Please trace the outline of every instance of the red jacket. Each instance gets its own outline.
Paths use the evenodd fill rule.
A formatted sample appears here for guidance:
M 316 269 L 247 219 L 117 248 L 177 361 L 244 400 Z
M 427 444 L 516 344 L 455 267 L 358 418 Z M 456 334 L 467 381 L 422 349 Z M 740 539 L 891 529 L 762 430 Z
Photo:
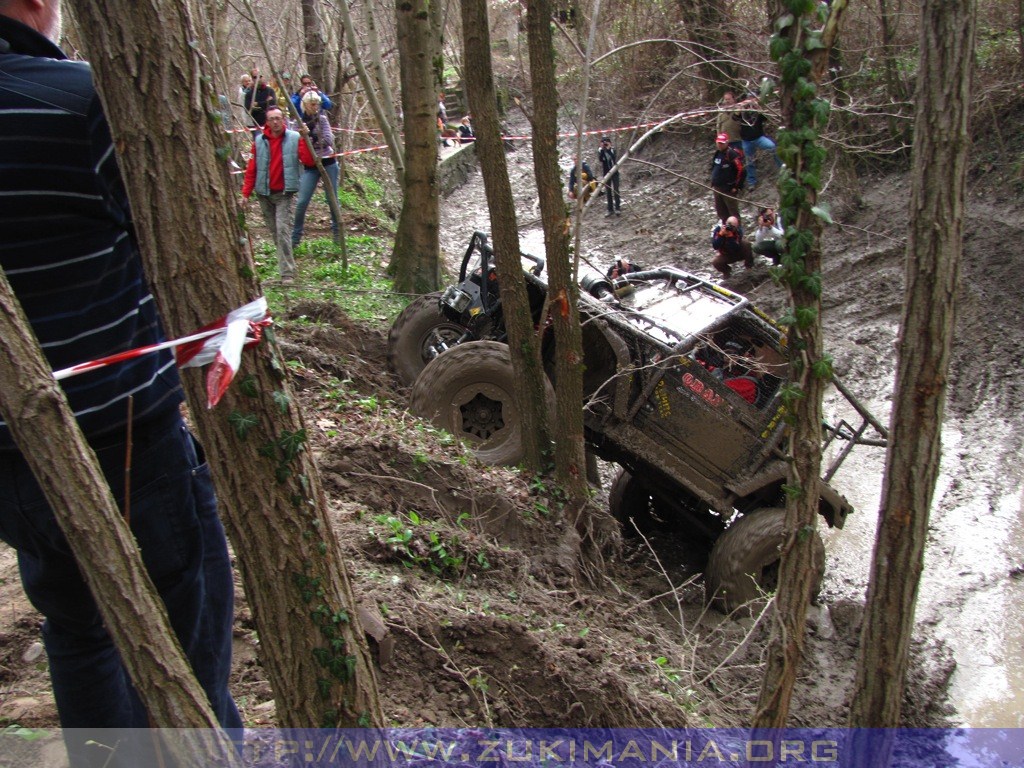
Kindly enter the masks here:
M 269 173 L 269 184 L 272 192 L 278 192 L 283 191 L 285 186 L 282 147 L 284 133 L 276 137 L 272 133 L 269 126 L 263 126 L 262 131 L 267 140 L 270 152 Z M 256 148 L 255 143 L 251 146 L 249 159 L 245 172 L 242 191 L 243 197 L 248 198 L 254 190 L 256 179 Z M 298 158 L 303 167 L 315 166 L 315 161 L 304 137 L 300 137 L 298 144 Z

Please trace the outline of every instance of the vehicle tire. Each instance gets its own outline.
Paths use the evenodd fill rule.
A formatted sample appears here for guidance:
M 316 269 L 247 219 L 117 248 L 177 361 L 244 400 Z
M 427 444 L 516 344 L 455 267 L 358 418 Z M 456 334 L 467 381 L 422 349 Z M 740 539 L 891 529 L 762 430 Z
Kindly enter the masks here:
M 625 537 L 636 537 L 638 531 L 646 534 L 658 523 L 653 513 L 654 499 L 645 485 L 624 468 L 620 468 L 610 486 L 608 501 L 610 514 L 621 524 Z
M 445 318 L 439 307 L 440 293 L 435 292 L 418 297 L 411 302 L 398 316 L 391 327 L 388 338 L 388 365 L 403 385 L 410 386 L 430 360 L 427 349 L 435 340 L 437 336 L 450 343 L 461 337 L 467 329 Z
M 713 528 L 712 517 L 703 505 L 698 508 L 690 505 L 679 488 L 679 510 L 653 494 L 649 487 L 621 467 L 609 490 L 609 512 L 620 523 L 625 539 L 644 539 L 645 544 L 653 548 L 661 561 L 683 568 L 689 573 L 699 573 L 705 571 L 717 531 L 711 533 L 706 529 Z
M 778 508 L 762 508 L 739 518 L 720 536 L 711 553 L 705 575 L 705 602 L 724 613 L 731 613 L 737 609 L 751 604 L 764 593 L 775 590 L 780 549 L 785 540 L 785 510 Z M 825 557 L 824 546 L 819 534 L 815 531 L 813 547 L 814 576 L 811 587 L 811 599 L 815 599 L 820 591 L 824 570 Z
M 521 430 L 521 418 L 514 401 L 513 388 L 514 378 L 507 344 L 491 341 L 474 341 L 458 345 L 428 363 L 414 383 L 410 400 L 410 411 L 429 420 L 464 441 L 481 461 L 494 465 L 516 465 L 522 460 L 524 452 Z M 554 411 L 554 394 L 550 384 L 546 384 L 547 405 L 550 413 Z

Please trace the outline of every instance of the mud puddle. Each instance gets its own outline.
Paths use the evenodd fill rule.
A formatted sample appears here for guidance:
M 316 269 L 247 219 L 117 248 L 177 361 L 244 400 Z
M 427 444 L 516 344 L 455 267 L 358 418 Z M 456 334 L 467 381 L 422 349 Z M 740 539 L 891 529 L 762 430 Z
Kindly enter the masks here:
M 957 721 L 972 727 L 1024 727 L 1024 640 L 1019 631 L 1024 615 L 1024 546 L 1019 428 L 1005 418 L 1024 407 L 1024 397 L 1005 363 L 1007 353 L 1024 350 L 1015 309 L 1002 320 L 998 345 L 989 344 L 991 299 L 1023 286 L 1015 274 L 999 273 L 1000 249 L 975 222 L 990 218 L 994 210 L 1016 236 L 1024 236 L 1024 217 L 1020 210 L 973 197 L 965 240 L 964 300 L 958 329 L 949 406 L 943 438 L 943 461 L 932 513 L 924 573 L 916 612 L 917 636 L 950 649 L 956 663 L 948 694 Z M 902 298 L 902 249 L 886 229 L 904 214 L 906 178 L 895 176 L 872 179 L 845 222 L 826 245 L 826 282 L 833 297 L 827 308 L 827 344 L 838 361 L 847 361 L 841 377 L 882 423 L 888 423 L 896 341 Z M 710 278 L 708 232 L 714 219 L 709 196 L 702 189 L 669 184 L 648 166 L 645 171 L 623 169 L 623 216 L 604 219 L 602 200 L 585 217 L 581 253 L 600 270 L 617 257 L 671 264 Z M 833 483 L 857 508 L 842 531 L 825 532 L 830 561 L 823 596 L 826 602 L 863 601 L 869 576 L 885 459 L 884 448 L 857 448 L 838 471 Z M 479 173 L 442 205 L 442 247 L 450 254 L 461 254 L 472 230 L 490 231 Z M 543 254 L 528 147 L 508 154 L 524 252 Z M 784 306 L 784 298 L 763 267 L 741 275 L 742 285 L 732 285 L 777 316 Z M 837 394 L 826 400 L 826 415 L 860 423 Z M 969 357 L 970 380 L 966 385 L 957 379 L 966 366 Z M 670 154 L 665 167 L 679 164 L 679 154 Z M 700 148 L 685 147 L 700 164 Z M 573 149 L 562 151 L 566 164 Z

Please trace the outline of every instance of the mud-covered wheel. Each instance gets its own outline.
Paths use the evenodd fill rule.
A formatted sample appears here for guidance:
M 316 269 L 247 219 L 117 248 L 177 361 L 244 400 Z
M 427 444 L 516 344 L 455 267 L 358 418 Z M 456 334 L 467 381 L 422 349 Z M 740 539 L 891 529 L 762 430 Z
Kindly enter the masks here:
M 428 349 L 440 340 L 450 344 L 461 337 L 467 329 L 445 318 L 439 307 L 440 293 L 430 293 L 415 299 L 398 315 L 390 330 L 388 340 L 388 364 L 403 385 L 410 386 L 431 359 Z
M 648 488 L 624 468 L 620 468 L 610 487 L 608 500 L 610 513 L 621 525 L 625 536 L 637 536 L 637 530 L 647 535 L 659 522 L 654 513 L 654 499 Z
M 515 465 L 521 461 L 524 453 L 521 426 L 521 416 L 516 407 L 512 388 L 514 379 L 508 348 L 504 343 L 491 341 L 475 341 L 458 345 L 428 363 L 413 384 L 409 410 L 448 431 L 467 444 L 476 456 L 485 463 Z M 553 411 L 554 395 L 549 383 L 546 387 L 549 412 Z
M 774 591 L 776 587 L 781 548 L 785 540 L 785 509 L 763 508 L 738 518 L 720 537 L 711 552 L 705 575 L 705 600 L 709 605 L 728 614 L 755 600 L 764 593 Z M 813 559 L 814 575 L 811 586 L 811 599 L 815 599 L 819 593 L 824 573 L 825 556 L 823 543 L 819 534 L 814 532 Z

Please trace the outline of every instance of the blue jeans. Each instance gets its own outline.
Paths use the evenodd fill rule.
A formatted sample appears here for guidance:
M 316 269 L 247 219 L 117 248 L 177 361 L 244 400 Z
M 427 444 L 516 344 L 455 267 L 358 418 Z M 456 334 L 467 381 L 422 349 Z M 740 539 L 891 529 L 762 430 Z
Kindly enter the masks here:
M 757 182 L 756 173 L 756 166 L 754 158 L 758 149 L 760 149 L 771 152 L 777 167 L 781 167 L 781 163 L 775 151 L 776 145 L 771 139 L 763 135 L 752 141 L 742 140 L 742 148 L 746 159 L 747 167 L 747 185 L 751 187 L 755 186 Z
M 301 241 L 304 229 L 304 221 L 307 209 L 319 182 L 321 181 L 319 171 L 315 168 L 304 168 L 301 178 L 297 197 L 292 236 L 292 244 L 295 248 Z M 339 167 L 337 163 L 323 166 L 331 183 L 331 190 L 336 200 L 339 180 Z M 339 232 L 339 226 L 333 210 L 329 207 L 331 219 L 331 230 L 336 237 Z
M 133 432 L 130 523 L 146 568 L 164 604 L 172 626 L 221 725 L 230 729 L 241 729 L 241 720 L 227 687 L 230 670 L 233 611 L 233 583 L 225 536 L 218 517 L 209 467 L 200 458 L 198 447 L 176 409 L 145 424 L 137 424 Z M 23 588 L 32 604 L 45 616 L 43 634 L 54 695 L 72 766 L 103 765 L 109 754 L 85 743 L 89 733 L 74 729 L 116 729 L 147 728 L 149 720 L 64 537 L 32 473 L 19 453 L 0 452 L 0 537 L 17 550 Z M 121 438 L 92 442 L 102 469 L 120 506 L 123 502 L 125 446 Z

